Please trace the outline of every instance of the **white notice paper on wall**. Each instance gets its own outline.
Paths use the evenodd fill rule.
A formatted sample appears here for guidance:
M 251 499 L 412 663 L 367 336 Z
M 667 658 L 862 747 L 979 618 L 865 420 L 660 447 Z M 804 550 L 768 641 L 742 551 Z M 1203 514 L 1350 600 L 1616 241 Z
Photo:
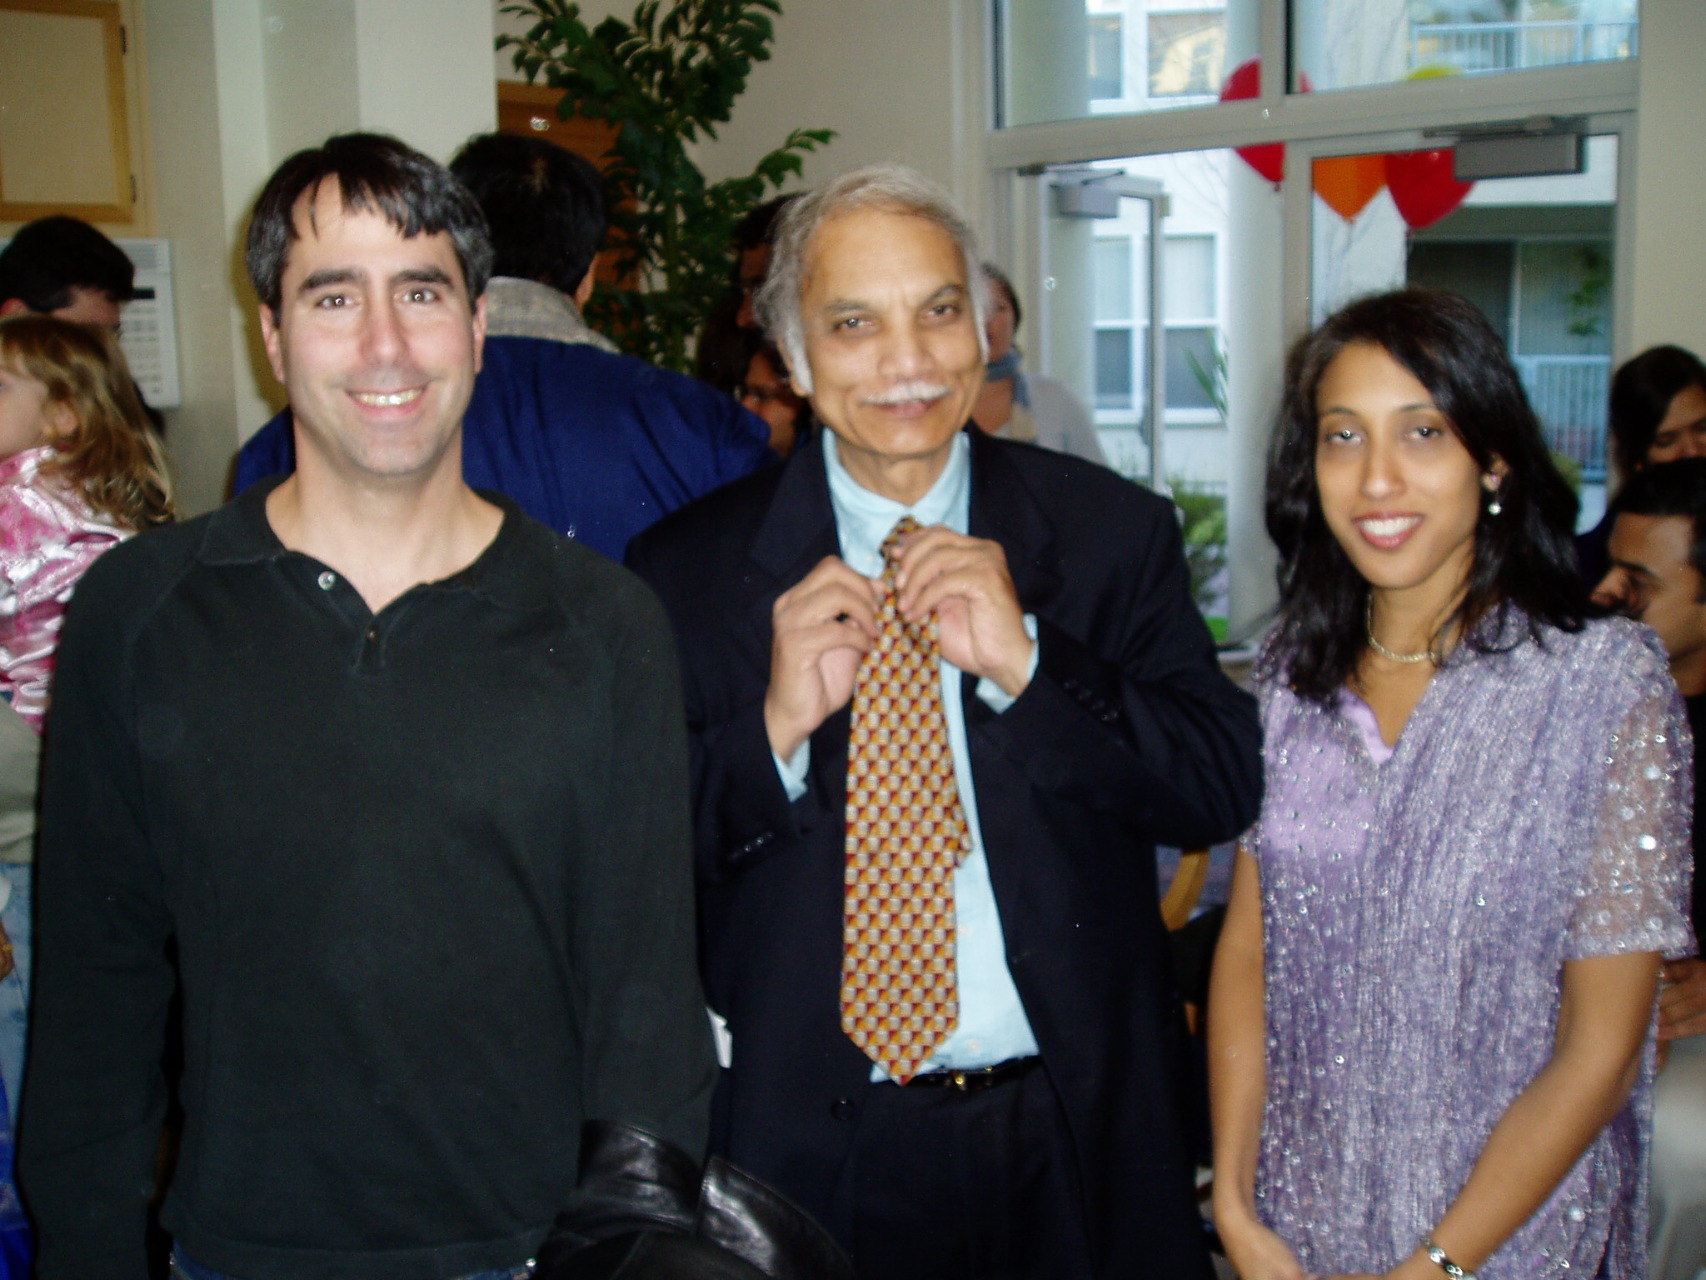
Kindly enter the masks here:
M 122 312 L 121 345 L 146 401 L 155 408 L 173 408 L 181 405 L 181 398 L 169 240 L 153 238 L 149 239 L 121 239 L 114 242 L 136 263 L 135 296 Z

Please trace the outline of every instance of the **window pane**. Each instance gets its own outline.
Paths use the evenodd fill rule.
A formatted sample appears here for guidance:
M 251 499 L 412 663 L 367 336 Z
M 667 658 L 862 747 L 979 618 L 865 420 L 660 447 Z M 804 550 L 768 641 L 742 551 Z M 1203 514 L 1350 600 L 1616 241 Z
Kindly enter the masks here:
M 1165 337 L 1165 399 L 1168 410 L 1211 410 L 1217 408 L 1218 382 L 1214 344 L 1214 330 L 1210 328 L 1168 328 Z
M 1095 368 L 1096 408 L 1101 409 L 1130 409 L 1134 403 L 1132 348 L 1132 330 L 1128 328 L 1097 330 L 1095 334 Z
M 1481 310 L 1508 346 L 1511 341 L 1510 321 L 1513 314 L 1513 289 L 1516 276 L 1514 245 L 1508 241 L 1472 242 L 1438 242 L 1423 240 L 1413 244 L 1409 252 L 1407 283 L 1449 291 L 1465 297 Z
M 1129 321 L 1133 319 L 1133 283 L 1132 243 L 1129 237 L 1120 236 L 1094 240 L 1092 244 L 1094 317 L 1097 321 Z
M 1148 25 L 1149 61 L 1149 97 L 1160 98 L 1188 95 L 1211 97 L 1218 94 L 1224 78 L 1225 33 L 1224 14 L 1222 10 L 1151 15 Z
M 998 124 L 1002 128 L 1112 114 L 1182 109 L 1215 103 L 1235 58 L 1227 54 L 1227 31 L 1257 31 L 1260 0 L 994 0 L 999 67 Z
M 1611 246 L 1609 242 L 1526 242 L 1519 244 L 1518 269 L 1523 291 L 1517 313 L 1517 350 L 1525 354 L 1539 352 L 1566 355 L 1609 356 L 1610 318 Z
M 1636 0 L 1295 0 L 1293 29 L 1299 72 L 1309 77 L 1313 91 L 1377 84 L 1444 74 L 1483 74 L 1633 57 L 1637 51 L 1638 15 Z
M 1243 635 L 1265 612 L 1273 578 L 1265 551 L 1229 561 L 1228 518 L 1238 528 L 1259 528 L 1261 503 L 1259 459 L 1279 392 L 1282 324 L 1277 294 L 1264 298 L 1265 282 L 1279 282 L 1283 239 L 1280 192 L 1229 149 L 1097 160 L 1091 167 L 1111 171 L 1106 188 L 1121 193 L 1117 216 L 1077 217 L 1046 190 L 1027 188 L 1019 206 L 1042 211 L 1042 263 L 1053 286 L 1041 291 L 1028 319 L 1027 366 L 1067 383 L 1090 407 L 1107 465 L 1132 479 L 1187 497 L 1215 496 L 1213 501 L 1181 501 L 1185 539 L 1193 558 L 1193 591 L 1211 626 L 1223 627 L 1234 617 Z M 1166 307 L 1158 369 L 1149 370 L 1149 194 L 1166 200 L 1161 261 Z M 1083 181 L 1073 170 L 1020 181 L 1064 185 Z M 1230 609 L 1233 592 L 1250 592 L 1249 617 Z M 1151 395 L 1157 388 L 1161 421 L 1151 421 Z
M 1167 322 L 1213 320 L 1217 314 L 1215 299 L 1214 240 L 1212 236 L 1168 236 L 1164 242 L 1164 284 L 1163 307 Z
M 1089 16 L 1089 46 L 1088 67 L 1089 95 L 1091 99 L 1117 99 L 1123 97 L 1123 34 L 1121 17 L 1117 14 Z

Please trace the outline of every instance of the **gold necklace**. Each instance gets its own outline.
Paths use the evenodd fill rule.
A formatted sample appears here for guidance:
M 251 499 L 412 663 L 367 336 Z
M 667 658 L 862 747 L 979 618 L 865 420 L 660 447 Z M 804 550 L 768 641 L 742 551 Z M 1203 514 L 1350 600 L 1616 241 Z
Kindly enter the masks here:
M 1400 653 L 1389 649 L 1379 642 L 1372 631 L 1372 597 L 1365 600 L 1365 630 L 1370 647 L 1379 655 L 1393 662 L 1409 665 L 1431 660 L 1438 664 L 1438 659 L 1433 648 L 1413 653 Z

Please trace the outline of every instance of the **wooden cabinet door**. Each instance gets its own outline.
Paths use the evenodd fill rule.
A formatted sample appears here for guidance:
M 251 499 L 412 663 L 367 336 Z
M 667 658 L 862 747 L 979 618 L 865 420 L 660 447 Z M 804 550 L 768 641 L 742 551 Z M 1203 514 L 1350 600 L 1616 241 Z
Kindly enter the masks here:
M 26 221 L 53 213 L 69 214 L 92 222 L 125 223 L 133 221 L 135 204 L 124 83 L 124 33 L 116 0 L 0 0 L 0 221 Z

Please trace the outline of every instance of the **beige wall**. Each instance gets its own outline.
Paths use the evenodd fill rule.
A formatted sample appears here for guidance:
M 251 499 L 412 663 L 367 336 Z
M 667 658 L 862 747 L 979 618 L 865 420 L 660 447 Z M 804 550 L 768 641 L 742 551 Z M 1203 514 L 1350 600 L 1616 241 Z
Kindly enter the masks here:
M 1706 354 L 1706 148 L 1700 136 L 1703 84 L 1700 67 L 1706 54 L 1706 4 L 1699 0 L 1642 0 L 1640 76 L 1635 182 L 1632 340 L 1627 349 L 1635 353 L 1657 343 L 1675 343 Z
M 290 152 L 340 130 L 364 128 L 391 132 L 443 160 L 469 135 L 495 127 L 495 101 L 490 72 L 491 0 L 138 0 L 138 35 L 146 52 L 145 98 L 156 214 L 149 232 L 172 241 L 184 407 L 169 413 L 168 439 L 186 512 L 205 510 L 221 501 L 236 445 L 268 418 L 282 400 L 259 351 L 253 301 L 240 260 L 240 240 L 249 208 L 271 170 Z
M 225 212 L 219 86 L 209 71 L 216 63 L 214 0 L 172 0 L 142 7 L 142 36 L 148 67 L 148 114 L 153 142 L 154 234 L 171 240 L 182 396 L 181 407 L 167 411 L 168 439 L 183 510 L 195 512 L 214 504 L 223 491 L 225 462 L 232 450 L 232 419 L 240 398 L 232 349 L 237 334 L 232 322 L 231 223 Z
M 718 140 L 701 147 L 697 159 L 711 179 L 749 172 L 753 164 L 798 126 L 836 129 L 837 139 L 805 163 L 804 186 L 862 164 L 889 159 L 908 163 L 947 185 L 977 215 L 986 185 L 982 154 L 985 51 L 981 0 L 785 0 L 771 60 L 755 66 L 749 84 Z M 611 14 L 630 19 L 633 0 L 583 0 L 581 10 L 589 26 Z M 520 79 L 505 50 L 494 59 L 499 79 Z M 525 28 L 514 17 L 498 14 L 498 29 L 515 32 Z
M 355 37 L 359 63 L 359 126 L 397 135 L 444 162 L 474 133 L 491 131 L 496 125 L 495 87 L 487 69 L 495 31 L 491 6 L 480 0 L 354 0 Z

